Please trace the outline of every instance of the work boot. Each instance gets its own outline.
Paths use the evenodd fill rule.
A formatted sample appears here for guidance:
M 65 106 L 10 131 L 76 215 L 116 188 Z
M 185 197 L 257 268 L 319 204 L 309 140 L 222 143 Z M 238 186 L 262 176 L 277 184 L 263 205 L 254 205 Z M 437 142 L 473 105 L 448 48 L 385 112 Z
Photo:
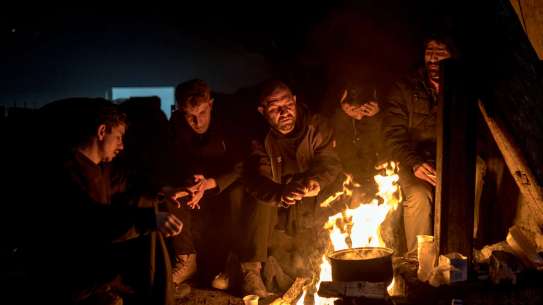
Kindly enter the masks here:
M 175 286 L 174 297 L 177 299 L 182 298 L 186 296 L 191 293 L 191 288 L 188 284 L 184 283 L 179 283 L 181 284 L 174 284 Z
M 251 295 L 249 294 L 257 295 L 264 298 L 272 294 L 267 291 L 261 276 L 261 271 L 262 267 L 261 262 L 245 262 L 241 264 L 242 278 L 242 292 L 246 295 Z
M 225 290 L 229 288 L 229 283 L 230 279 L 229 278 L 228 273 L 224 272 L 220 272 L 213 280 L 211 284 L 212 287 L 219 290 Z
M 184 282 L 189 279 L 195 274 L 197 270 L 196 256 L 195 252 L 190 254 L 182 254 L 176 256 L 176 262 L 172 270 L 172 278 L 174 285 L 178 285 Z
M 232 252 L 230 252 L 225 263 L 223 271 L 216 275 L 211 284 L 213 288 L 221 290 L 225 290 L 232 286 L 236 286 L 236 279 L 239 283 L 239 277 L 240 265 L 238 257 Z

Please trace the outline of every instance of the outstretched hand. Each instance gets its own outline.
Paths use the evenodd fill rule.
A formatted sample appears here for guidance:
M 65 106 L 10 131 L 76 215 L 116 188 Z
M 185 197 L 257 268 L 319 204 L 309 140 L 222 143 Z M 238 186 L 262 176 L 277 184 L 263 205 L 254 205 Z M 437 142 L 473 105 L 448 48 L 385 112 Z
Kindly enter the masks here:
M 292 182 L 287 184 L 284 188 L 281 197 L 281 202 L 288 205 L 294 205 L 298 201 L 305 197 L 313 197 L 317 195 L 320 191 L 320 184 L 315 180 L 311 179 L 302 183 L 298 182 Z

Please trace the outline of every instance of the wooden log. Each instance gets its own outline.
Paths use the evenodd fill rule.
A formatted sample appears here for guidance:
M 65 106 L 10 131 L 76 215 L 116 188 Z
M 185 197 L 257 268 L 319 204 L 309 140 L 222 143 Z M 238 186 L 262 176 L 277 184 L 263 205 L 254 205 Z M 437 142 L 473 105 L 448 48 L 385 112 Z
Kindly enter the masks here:
M 318 293 L 319 296 L 327 298 L 356 297 L 363 297 L 371 299 L 385 299 L 387 296 L 387 287 L 386 283 L 382 282 L 366 282 L 362 281 L 354 282 L 338 282 L 334 281 L 332 282 L 321 282 Z
M 537 184 L 537 180 L 530 169 L 522 152 L 509 132 L 505 129 L 503 124 L 495 117 L 490 117 L 486 110 L 483 102 L 479 100 L 479 109 L 499 149 L 503 156 L 509 170 L 521 192 L 525 196 L 526 201 L 538 224 L 543 224 L 543 190 L 541 186 Z
M 290 305 L 295 304 L 296 299 L 303 293 L 305 286 L 305 285 L 308 281 L 308 279 L 300 277 L 297 277 L 296 279 L 291 286 L 283 295 L 283 296 L 275 299 L 269 304 L 272 305 Z

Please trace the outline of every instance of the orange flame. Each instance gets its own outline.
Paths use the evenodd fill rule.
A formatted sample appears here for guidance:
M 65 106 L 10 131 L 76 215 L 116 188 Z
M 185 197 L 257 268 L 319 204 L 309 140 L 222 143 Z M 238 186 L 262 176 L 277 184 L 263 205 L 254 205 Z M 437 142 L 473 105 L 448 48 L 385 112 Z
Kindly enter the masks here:
M 387 247 L 380 234 L 380 226 L 390 211 L 396 210 L 401 200 L 398 183 L 399 177 L 397 174 L 398 168 L 396 162 L 387 162 L 377 168 L 385 171 L 385 175 L 376 175 L 374 178 L 378 186 L 378 191 L 374 199 L 368 203 L 362 203 L 357 208 L 349 209 L 329 217 L 328 221 L 323 227 L 329 231 L 332 246 L 334 251 L 357 247 Z M 347 178 L 343 184 L 344 189 L 326 199 L 320 206 L 323 207 L 328 207 L 330 203 L 342 195 L 352 196 L 352 190 L 348 187 L 354 185 L 351 176 L 347 176 Z M 316 288 L 318 289 L 322 281 L 332 281 L 331 266 L 325 253 L 322 259 L 319 277 Z M 324 305 L 333 304 L 335 298 L 322 298 L 315 294 L 314 305 Z M 387 291 L 392 291 L 394 287 L 394 279 L 391 284 L 387 287 Z M 303 305 L 303 299 L 306 293 L 304 290 L 304 294 L 297 305 Z

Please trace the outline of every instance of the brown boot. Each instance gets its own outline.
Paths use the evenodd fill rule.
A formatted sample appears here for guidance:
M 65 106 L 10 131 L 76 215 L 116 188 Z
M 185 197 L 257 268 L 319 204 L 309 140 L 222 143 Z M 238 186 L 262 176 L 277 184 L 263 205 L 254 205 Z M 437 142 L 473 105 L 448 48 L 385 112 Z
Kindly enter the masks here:
M 264 298 L 272 294 L 273 293 L 268 292 L 264 284 L 261 276 L 261 272 L 262 266 L 261 262 L 245 262 L 241 264 L 242 278 L 242 291 L 244 295 L 251 295 L 249 294 L 257 295 Z
M 184 282 L 192 277 L 197 271 L 196 254 L 192 253 L 193 254 L 182 254 L 176 256 L 176 264 L 173 266 L 172 275 L 173 284 L 178 285 Z

